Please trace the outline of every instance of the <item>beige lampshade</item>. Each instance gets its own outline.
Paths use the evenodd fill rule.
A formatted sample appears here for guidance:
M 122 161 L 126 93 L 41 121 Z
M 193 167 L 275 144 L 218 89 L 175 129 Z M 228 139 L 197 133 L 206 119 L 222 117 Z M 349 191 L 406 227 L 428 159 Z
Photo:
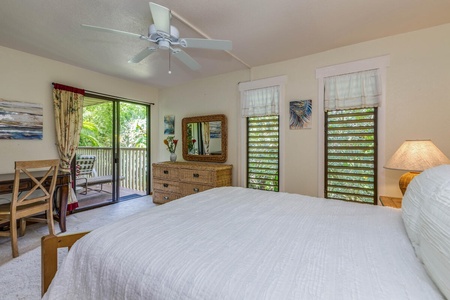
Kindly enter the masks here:
M 394 154 L 385 165 L 384 168 L 388 169 L 409 171 L 414 172 L 421 172 L 429 168 L 444 164 L 449 164 L 450 160 L 437 148 L 431 140 L 406 140 Z

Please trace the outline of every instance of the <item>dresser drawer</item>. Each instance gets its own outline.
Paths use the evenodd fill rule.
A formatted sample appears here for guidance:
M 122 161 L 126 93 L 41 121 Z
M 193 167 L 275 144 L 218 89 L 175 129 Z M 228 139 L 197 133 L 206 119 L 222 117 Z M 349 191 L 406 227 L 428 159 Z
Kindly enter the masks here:
M 182 194 L 185 195 L 189 195 L 204 191 L 213 188 L 209 185 L 193 184 L 183 183 L 181 187 L 182 189 Z
M 155 190 L 153 196 L 153 202 L 157 204 L 162 204 L 181 198 L 181 195 L 179 194 L 160 191 Z
M 180 187 L 180 183 L 175 181 L 170 181 L 155 179 L 153 183 L 153 188 L 154 190 L 158 190 L 166 192 L 177 193 L 177 194 L 181 193 Z
M 198 183 L 211 184 L 212 178 L 213 178 L 213 174 L 211 171 L 207 170 L 202 170 L 180 169 L 180 179 L 185 182 Z
M 170 180 L 178 180 L 179 178 L 179 169 L 175 168 L 168 167 L 164 166 L 154 166 L 153 169 L 153 176 L 156 178 Z

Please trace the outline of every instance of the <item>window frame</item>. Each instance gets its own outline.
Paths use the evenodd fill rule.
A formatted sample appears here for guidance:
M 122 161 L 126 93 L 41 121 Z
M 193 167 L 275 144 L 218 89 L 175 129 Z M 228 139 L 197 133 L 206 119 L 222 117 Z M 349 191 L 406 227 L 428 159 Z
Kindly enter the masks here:
M 386 127 L 385 123 L 386 117 L 386 78 L 387 68 L 390 62 L 390 55 L 385 55 L 377 57 L 324 67 L 316 69 L 316 78 L 318 81 L 318 153 L 318 182 L 317 191 L 318 197 L 324 197 L 325 179 L 325 123 L 324 100 L 324 91 L 325 87 L 324 82 L 325 77 L 335 76 L 350 73 L 365 71 L 373 69 L 378 69 L 380 74 L 382 94 L 378 111 L 378 126 L 377 130 L 378 136 L 378 154 L 377 161 L 384 162 L 386 157 L 385 150 Z M 385 170 L 379 162 L 377 171 L 377 194 L 381 195 L 385 194 Z
M 288 114 L 285 102 L 285 84 L 287 80 L 287 76 L 285 75 L 274 77 L 239 83 L 240 101 L 238 101 L 238 109 L 240 120 L 238 127 L 238 186 L 245 187 L 247 186 L 247 164 L 248 166 L 247 157 L 247 118 L 242 116 L 241 112 L 242 110 L 242 100 L 244 91 L 254 89 L 262 88 L 270 86 L 279 86 L 280 90 L 279 91 L 280 95 L 279 102 L 279 154 L 285 153 L 285 135 L 286 117 Z M 284 155 L 279 155 L 279 192 L 285 191 L 285 159 Z

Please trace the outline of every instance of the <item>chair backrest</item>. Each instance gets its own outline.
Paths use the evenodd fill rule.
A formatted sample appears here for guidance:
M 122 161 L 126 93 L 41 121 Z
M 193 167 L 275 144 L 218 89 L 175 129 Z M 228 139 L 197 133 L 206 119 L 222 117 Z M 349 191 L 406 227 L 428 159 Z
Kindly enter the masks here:
M 96 176 L 96 172 L 94 168 L 94 165 L 96 160 L 96 156 L 94 155 L 80 155 L 76 162 L 77 166 L 77 168 L 76 173 L 77 177 L 88 176 Z
M 60 160 L 58 159 L 54 159 L 50 160 L 19 161 L 15 161 L 15 173 L 13 191 L 11 206 L 12 211 L 17 206 L 27 205 L 38 202 L 48 202 L 52 205 L 53 194 L 55 189 Z M 31 187 L 20 194 L 21 179 L 28 178 L 32 180 Z M 51 177 L 50 183 L 49 181 L 49 177 Z

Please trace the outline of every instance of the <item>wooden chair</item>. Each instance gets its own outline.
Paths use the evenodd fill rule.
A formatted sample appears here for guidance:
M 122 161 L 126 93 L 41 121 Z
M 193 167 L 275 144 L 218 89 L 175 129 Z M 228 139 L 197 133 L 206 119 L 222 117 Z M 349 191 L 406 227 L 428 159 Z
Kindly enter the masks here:
M 13 257 L 19 256 L 17 238 L 17 221 L 20 220 L 20 236 L 24 235 L 26 227 L 26 219 L 37 214 L 45 212 L 47 217 L 45 221 L 48 225 L 49 233 L 54 235 L 53 210 L 53 199 L 60 159 L 53 160 L 15 161 L 15 175 L 11 203 L 0 205 L 0 220 L 6 220 L 10 222 L 10 232 L 0 232 L 0 236 L 8 236 L 11 238 L 12 252 Z M 33 183 L 28 187 L 24 187 L 21 183 L 20 179 L 29 177 Z M 33 171 L 43 171 L 36 175 Z

